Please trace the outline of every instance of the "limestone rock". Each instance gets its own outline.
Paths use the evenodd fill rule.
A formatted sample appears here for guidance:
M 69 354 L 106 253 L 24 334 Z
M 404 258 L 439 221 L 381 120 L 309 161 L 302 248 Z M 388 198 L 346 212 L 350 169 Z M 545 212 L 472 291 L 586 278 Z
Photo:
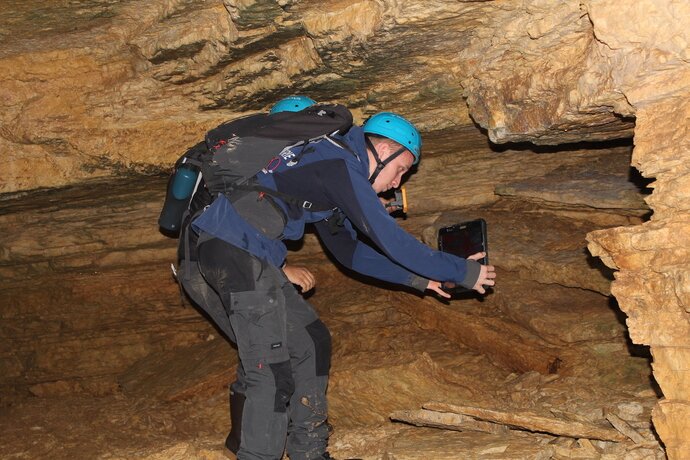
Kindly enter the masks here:
M 610 71 L 597 67 L 600 50 L 588 18 L 577 2 L 562 2 L 556 9 L 543 0 L 499 7 L 493 2 L 408 2 L 404 5 L 374 1 L 281 4 L 277 2 L 224 4 L 218 0 L 131 2 L 109 6 L 74 3 L 61 9 L 43 9 L 41 15 L 30 16 L 37 6 L 32 0 L 15 12 L 4 31 L 5 50 L 0 57 L 4 77 L 1 89 L 7 107 L 2 116 L 2 145 L 11 155 L 11 172 L 1 191 L 68 184 L 90 177 L 168 166 L 184 147 L 196 143 L 206 130 L 226 119 L 269 107 L 279 94 L 302 91 L 320 100 L 340 100 L 355 110 L 358 121 L 380 109 L 401 111 L 426 131 L 470 124 L 463 100 L 465 94 L 476 121 L 488 128 L 493 141 L 525 140 L 548 144 L 630 137 L 632 108 L 612 86 Z M 503 99 L 513 100 L 510 111 L 500 114 Z M 65 17 L 73 18 L 71 31 L 58 24 Z M 488 121 L 488 113 L 502 124 L 500 130 Z
M 424 329 L 437 330 L 454 342 L 460 343 L 485 354 L 493 361 L 508 369 L 520 372 L 535 371 L 545 374 L 558 372 L 562 360 L 559 356 L 560 350 L 554 347 L 549 347 L 538 337 L 526 330 L 499 318 L 461 311 L 457 308 L 447 307 L 433 299 L 421 300 L 404 294 L 394 296 L 396 306 L 416 318 L 417 324 Z M 423 313 L 415 315 L 416 311 Z
M 487 130 L 491 140 L 498 143 L 521 141 L 529 141 L 538 144 L 550 144 L 629 137 L 632 133 L 634 110 L 612 83 L 611 69 L 599 65 L 600 53 L 589 17 L 578 2 L 561 2 L 557 4 L 542 0 L 531 0 L 525 2 L 506 4 L 487 3 L 486 14 L 480 26 L 474 29 L 469 46 L 460 52 L 461 60 L 466 63 L 462 80 L 471 114 L 475 121 Z
M 679 435 L 688 417 L 687 370 L 690 364 L 688 341 L 690 330 L 690 312 L 688 308 L 689 246 L 688 193 L 690 189 L 690 175 L 687 158 L 690 144 L 690 106 L 688 99 L 690 84 L 690 68 L 687 57 L 690 34 L 686 23 L 690 8 L 687 2 L 669 0 L 661 2 L 646 1 L 636 4 L 629 14 L 639 18 L 632 27 L 612 12 L 623 6 L 622 2 L 587 2 L 595 33 L 602 41 L 601 49 L 613 69 L 616 83 L 636 110 L 635 146 L 632 162 L 645 176 L 655 178 L 654 191 L 647 201 L 654 211 L 650 222 L 631 228 L 619 228 L 589 234 L 591 252 L 600 255 L 609 266 L 620 269 L 611 289 L 628 317 L 628 324 L 633 341 L 651 345 L 655 376 L 667 399 L 655 409 L 654 420 L 665 443 L 669 458 L 682 458 L 690 450 L 688 436 Z M 648 51 L 639 53 L 641 47 Z
M 442 412 L 448 412 L 472 417 L 477 419 L 529 430 L 567 436 L 577 438 L 596 439 L 621 442 L 626 439 L 622 434 L 610 427 L 604 427 L 551 417 L 547 417 L 534 413 L 514 411 L 508 412 L 499 411 L 487 408 L 454 406 L 449 404 L 434 402 L 424 403 L 424 409 Z
M 587 207 L 596 210 L 615 211 L 620 214 L 628 214 L 641 216 L 649 210 L 643 199 L 645 190 L 642 184 L 636 184 L 630 176 L 634 174 L 629 167 L 629 157 L 624 150 L 620 152 L 605 152 L 599 155 L 591 155 L 580 164 L 563 165 L 544 175 L 497 186 L 496 191 L 498 195 L 509 197 L 519 197 L 523 200 L 538 202 L 543 206 L 552 208 L 565 207 Z M 541 154 L 542 159 L 547 155 Z
M 118 376 L 118 382 L 125 393 L 132 396 L 145 396 L 170 401 L 185 399 L 227 390 L 228 385 L 236 379 L 237 354 L 226 339 L 213 337 L 206 342 L 186 347 L 180 347 L 162 352 L 154 352 L 134 364 Z
M 494 203 L 502 197 L 516 197 L 561 210 L 593 216 L 594 212 L 641 217 L 649 210 L 643 199 L 643 187 L 635 182 L 637 178 L 630 171 L 630 150 L 627 146 L 593 149 L 586 145 L 565 150 L 556 149 L 537 151 L 525 147 L 501 148 L 489 145 L 485 137 L 472 126 L 436 131 L 425 144 L 424 161 L 420 162 L 417 172 L 408 179 L 406 183 L 410 212 L 415 215 Z M 452 152 L 442 156 L 439 152 Z
M 669 458 L 677 458 L 682 459 L 686 456 L 688 444 L 687 433 L 690 428 L 689 424 L 690 416 L 690 406 L 684 401 L 667 401 L 663 400 L 655 407 L 653 419 L 657 430 L 664 441 Z
M 162 200 L 162 180 L 150 190 L 151 185 L 132 179 L 118 185 L 95 183 L 65 190 L 32 192 L 22 201 L 14 199 L 0 211 L 0 278 L 2 286 L 1 332 L 13 345 L 0 349 L 0 385 L 22 389 L 38 396 L 57 396 L 72 393 L 101 394 L 119 392 L 116 376 L 150 353 L 203 342 L 214 331 L 192 306 L 181 303 L 179 288 L 170 274 L 169 264 L 175 260 L 174 248 L 176 241 L 165 238 L 156 230 L 155 217 Z M 164 324 L 173 317 L 177 325 L 173 330 Z
M 611 278 L 610 270 L 587 253 L 585 238 L 580 236 L 590 231 L 598 226 L 590 222 L 554 216 L 549 213 L 539 212 L 520 212 L 500 203 L 494 207 L 457 211 L 443 215 L 430 227 L 424 231 L 423 240 L 432 247 L 437 247 L 437 233 L 439 228 L 482 217 L 487 223 L 489 258 L 490 262 L 506 270 L 518 273 L 521 278 L 533 280 L 545 284 L 558 284 L 564 286 L 581 288 L 608 294 Z
M 640 223 L 642 208 L 630 185 L 601 165 L 596 181 L 608 184 L 608 192 L 578 197 L 589 181 L 581 162 L 589 153 L 566 150 L 560 159 L 539 157 L 510 146 L 501 164 L 490 153 L 468 152 L 467 157 L 429 154 L 417 177 L 432 185 L 418 188 L 418 211 L 433 214 L 471 205 L 506 204 L 496 194 L 518 201 L 502 212 L 550 207 L 558 210 L 556 230 L 589 233 L 590 251 L 618 272 L 611 290 L 625 314 L 633 341 L 651 346 L 658 383 L 667 398 L 654 411 L 654 420 L 670 458 L 681 458 L 687 451 L 687 381 L 690 317 L 688 254 L 690 174 L 689 31 L 690 6 L 686 0 L 613 0 L 493 2 L 383 1 L 329 2 L 182 0 L 110 2 L 65 2 L 53 4 L 31 0 L 14 3 L 0 11 L 0 101 L 0 149 L 6 154 L 0 193 L 77 183 L 98 177 L 165 170 L 186 146 L 197 142 L 205 130 L 228 118 L 267 108 L 280 96 L 303 91 L 322 101 L 338 100 L 353 108 L 358 120 L 385 108 L 406 114 L 429 136 L 450 142 L 471 123 L 464 105 L 493 142 L 527 141 L 548 144 L 628 138 L 634 134 L 632 165 L 653 182 L 646 203 L 654 210 L 649 222 Z M 139 197 L 119 200 L 115 189 L 96 196 L 56 195 L 55 201 L 17 202 L 21 196 L 2 197 L 0 275 L 3 282 L 2 335 L 14 341 L 0 351 L 3 384 L 46 396 L 72 390 L 102 394 L 131 363 L 172 346 L 188 346 L 206 341 L 210 330 L 193 309 L 171 309 L 176 290 L 163 266 L 174 257 L 174 245 L 157 235 L 151 195 L 143 184 Z M 524 278 L 606 292 L 609 284 L 586 265 L 581 240 L 545 242 L 556 253 L 547 269 L 530 270 L 500 246 L 525 255 L 540 232 L 532 228 L 517 242 L 497 240 L 497 259 Z M 461 451 L 465 438 L 439 435 L 438 459 Z M 438 174 L 450 170 L 458 183 L 475 176 L 473 191 L 454 194 L 456 186 L 438 183 Z M 47 435 L 45 445 L 27 449 L 27 456 L 44 456 L 66 444 Z M 416 446 L 413 438 L 381 450 L 391 457 Z M 507 451 L 506 443 L 484 440 L 488 455 Z M 196 446 L 172 444 L 174 452 L 204 455 Z M 560 189 L 554 181 L 573 174 L 583 179 Z M 614 212 L 584 209 L 593 203 L 614 204 Z M 371 308 L 363 316 L 378 319 L 396 316 Z M 180 327 L 174 334 L 161 323 L 163 317 Z M 371 371 L 377 381 L 384 382 L 385 372 Z M 343 329 L 355 326 L 341 315 Z M 89 340 L 89 351 L 80 353 L 84 339 Z M 466 174 L 461 169 L 469 161 L 475 163 Z M 636 225 L 604 230 L 605 225 Z
M 520 324 L 532 330 L 538 335 L 553 344 L 605 341 L 625 337 L 626 331 L 623 323 L 617 318 L 616 305 L 611 305 L 608 297 L 589 291 L 530 282 L 506 275 L 501 277 L 500 287 L 495 289 L 496 301 L 502 311 L 509 317 Z M 524 295 L 529 292 L 539 292 L 537 296 Z
M 4 13 L 3 50 L 0 54 L 0 94 L 5 105 L 0 120 L 0 148 L 9 153 L 7 180 L 0 184 L 0 192 L 74 183 L 89 178 L 168 167 L 185 147 L 197 143 L 205 131 L 230 118 L 268 108 L 279 96 L 302 91 L 321 101 L 339 100 L 354 109 L 359 119 L 380 109 L 403 110 L 423 127 L 445 127 L 470 122 L 462 104 L 460 82 L 446 71 L 445 65 L 455 52 L 441 37 L 462 42 L 468 26 L 452 19 L 467 8 L 464 3 L 416 2 L 404 6 L 367 0 L 355 2 L 224 2 L 217 0 L 170 1 L 133 1 L 110 5 L 73 2 L 58 8 L 46 8 L 35 0 L 30 0 Z M 378 62 L 384 56 L 389 64 L 380 70 Z M 439 19 L 449 25 L 443 29 L 435 27 Z

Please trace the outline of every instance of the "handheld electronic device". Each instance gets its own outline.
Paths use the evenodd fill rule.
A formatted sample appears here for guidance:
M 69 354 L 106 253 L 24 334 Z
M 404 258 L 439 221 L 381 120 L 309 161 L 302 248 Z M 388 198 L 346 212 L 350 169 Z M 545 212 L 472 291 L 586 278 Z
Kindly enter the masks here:
M 406 191 L 405 187 L 402 186 L 394 191 L 395 199 L 386 204 L 386 207 L 397 207 L 404 213 L 402 214 L 407 214 L 408 206 Z
M 438 229 L 438 250 L 449 253 L 462 258 L 466 258 L 479 252 L 485 252 L 485 257 L 477 261 L 485 265 L 489 264 L 487 237 L 487 226 L 484 219 L 477 219 Z M 443 289 L 450 293 L 457 293 L 468 292 L 469 289 L 450 283 L 444 283 Z

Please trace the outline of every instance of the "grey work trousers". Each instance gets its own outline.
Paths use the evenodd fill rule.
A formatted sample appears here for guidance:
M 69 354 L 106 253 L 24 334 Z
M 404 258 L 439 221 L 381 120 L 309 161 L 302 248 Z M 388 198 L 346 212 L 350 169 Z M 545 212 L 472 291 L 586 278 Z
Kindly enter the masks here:
M 328 430 L 326 425 L 327 409 L 326 391 L 330 364 L 331 340 L 329 332 L 309 303 L 305 301 L 279 269 L 221 240 L 214 238 L 200 244 L 198 248 L 198 262 L 191 262 L 182 280 L 185 291 L 237 345 L 241 363 L 238 381 L 233 384 L 233 390 L 243 392 L 246 398 L 242 415 L 240 447 L 237 456 L 239 460 L 257 460 L 280 459 L 285 448 L 291 460 L 309 460 L 321 458 L 327 447 Z

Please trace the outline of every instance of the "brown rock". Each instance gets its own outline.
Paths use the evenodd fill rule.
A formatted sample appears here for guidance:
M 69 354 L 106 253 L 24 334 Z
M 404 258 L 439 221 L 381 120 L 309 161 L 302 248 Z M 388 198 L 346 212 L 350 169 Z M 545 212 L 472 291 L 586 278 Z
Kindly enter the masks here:
M 451 413 L 433 411 L 425 409 L 419 410 L 397 411 L 390 415 L 391 420 L 405 422 L 417 426 L 425 426 L 444 429 L 460 431 L 474 431 L 492 433 L 506 433 L 508 428 L 503 425 L 480 421 L 468 416 Z
M 449 412 L 469 416 L 483 420 L 504 424 L 522 429 L 572 437 L 622 442 L 628 439 L 615 430 L 574 421 L 566 420 L 525 412 L 507 412 L 484 408 L 457 406 L 435 402 L 423 404 L 425 409 L 442 412 Z
M 688 451 L 683 421 L 687 419 L 688 256 L 689 135 L 688 4 L 683 0 L 549 2 L 532 0 L 516 4 L 505 2 L 248 2 L 188 1 L 73 2 L 49 6 L 32 0 L 12 3 L 0 13 L 0 67 L 1 81 L 0 148 L 6 155 L 1 192 L 77 183 L 92 178 L 167 167 L 180 151 L 221 120 L 269 107 L 278 95 L 304 91 L 321 100 L 338 100 L 354 108 L 359 121 L 379 109 L 404 112 L 427 133 L 443 129 L 438 138 L 448 143 L 470 123 L 461 97 L 465 94 L 474 120 L 497 142 L 520 141 L 547 144 L 627 138 L 635 134 L 632 164 L 655 183 L 646 203 L 654 210 L 650 221 L 640 226 L 640 201 L 628 184 L 599 163 L 596 183 L 604 185 L 600 193 L 580 196 L 590 183 L 581 162 L 588 154 L 569 150 L 560 158 L 545 158 L 523 150 L 506 151 L 504 164 L 488 153 L 469 152 L 466 157 L 430 154 L 417 176 L 430 185 L 418 188 L 418 212 L 436 213 L 464 206 L 499 202 L 495 191 L 523 203 L 506 211 L 544 206 L 558 211 L 557 234 L 572 226 L 572 241 L 547 240 L 542 249 L 564 254 L 546 258 L 546 266 L 536 270 L 509 254 L 525 255 L 540 232 L 532 228 L 517 242 L 497 239 L 496 259 L 525 279 L 608 292 L 608 281 L 587 265 L 579 236 L 607 225 L 639 225 L 589 233 L 590 249 L 610 267 L 620 270 L 611 289 L 626 313 L 633 341 L 651 345 L 658 382 L 667 398 L 653 416 L 672 459 Z M 193 310 L 171 310 L 175 289 L 161 267 L 174 257 L 173 245 L 157 236 L 149 191 L 143 188 L 139 198 L 108 204 L 113 192 L 98 196 L 106 204 L 79 207 L 77 195 L 64 196 L 68 203 L 40 201 L 19 211 L 4 196 L 0 216 L 0 278 L 3 282 L 2 332 L 13 344 L 0 350 L 3 382 L 48 395 L 50 388 L 107 388 L 116 374 L 136 361 L 171 346 L 187 346 L 204 341 L 210 331 Z M 161 314 L 183 330 L 177 336 L 161 325 Z M 457 185 L 438 184 L 438 174 L 450 171 Z M 581 180 L 560 188 L 553 185 L 565 175 Z M 374 319 L 383 315 L 372 310 L 366 314 Z M 123 228 L 140 237 L 135 243 Z M 465 182 L 469 191 L 455 192 Z M 83 340 L 91 345 L 81 354 Z
M 515 207 L 512 203 L 500 203 L 495 207 L 476 210 L 457 211 L 443 215 L 430 227 L 424 230 L 423 239 L 429 245 L 437 248 L 437 231 L 442 227 L 481 217 L 487 222 L 489 261 L 507 271 L 518 273 L 520 278 L 532 280 L 544 284 L 557 284 L 563 286 L 587 289 L 604 294 L 608 294 L 612 277 L 611 270 L 588 254 L 584 234 L 599 226 L 592 222 L 555 215 L 539 209 Z
M 179 348 L 151 354 L 137 362 L 119 376 L 118 381 L 126 394 L 133 396 L 144 396 L 157 398 L 168 401 L 187 399 L 201 395 L 208 395 L 225 389 L 236 377 L 237 355 L 228 342 L 221 338 L 215 338 L 206 342 L 183 348 Z
M 621 94 L 616 92 L 612 81 L 611 70 L 598 67 L 599 54 L 597 42 L 588 16 L 576 2 L 562 2 L 556 5 L 542 0 L 533 0 L 519 4 L 505 5 L 487 4 L 482 25 L 474 30 L 470 46 L 461 51 L 461 59 L 467 64 L 461 76 L 472 118 L 488 131 L 489 137 L 493 142 L 528 141 L 538 144 L 549 144 L 630 137 L 632 131 L 634 110 Z
M 491 359 L 512 370 L 523 372 L 534 370 L 545 374 L 557 372 L 561 362 L 558 350 L 550 347 L 524 329 L 498 318 L 492 317 L 479 317 L 475 314 L 463 312 L 456 308 L 445 306 L 434 299 L 419 299 L 408 294 L 399 294 L 394 297 L 396 306 L 412 316 L 420 327 L 439 331 L 451 340 L 465 345 L 486 354 Z

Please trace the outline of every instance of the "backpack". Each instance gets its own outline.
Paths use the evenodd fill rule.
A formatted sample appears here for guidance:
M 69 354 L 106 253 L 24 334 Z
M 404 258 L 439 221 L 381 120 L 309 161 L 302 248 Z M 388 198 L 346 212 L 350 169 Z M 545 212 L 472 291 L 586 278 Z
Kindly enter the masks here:
M 166 197 L 158 222 L 162 232 L 168 236 L 177 237 L 193 197 L 201 188 L 211 200 L 220 194 L 228 196 L 238 190 L 254 190 L 281 198 L 299 206 L 313 210 L 322 210 L 304 197 L 293 197 L 259 186 L 252 178 L 267 167 L 286 148 L 300 147 L 296 154 L 289 158 L 290 162 L 298 162 L 302 155 L 311 151 L 308 145 L 335 133 L 344 134 L 352 127 L 353 118 L 349 110 L 341 105 L 315 105 L 298 112 L 282 112 L 271 114 L 254 114 L 224 123 L 206 133 L 205 140 L 188 149 L 177 161 L 168 181 Z

